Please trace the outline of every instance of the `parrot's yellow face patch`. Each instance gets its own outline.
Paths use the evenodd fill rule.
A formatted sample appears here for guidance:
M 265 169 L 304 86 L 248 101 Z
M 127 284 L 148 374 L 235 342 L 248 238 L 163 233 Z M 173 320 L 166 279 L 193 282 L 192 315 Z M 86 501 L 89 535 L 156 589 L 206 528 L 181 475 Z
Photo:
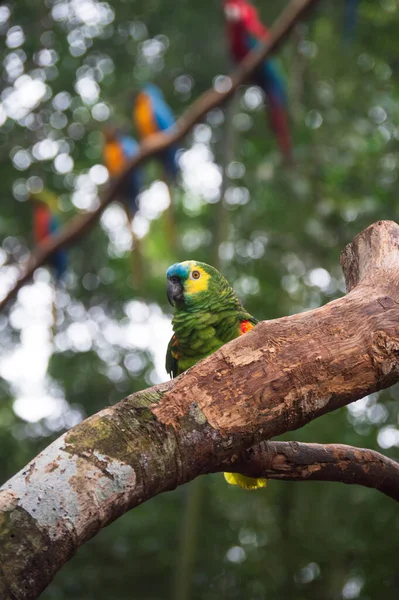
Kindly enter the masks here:
M 185 293 L 189 295 L 194 295 L 201 292 L 208 290 L 208 286 L 210 275 L 200 266 L 194 261 L 187 261 L 182 263 L 182 265 L 188 266 L 190 270 L 187 278 L 185 282 Z

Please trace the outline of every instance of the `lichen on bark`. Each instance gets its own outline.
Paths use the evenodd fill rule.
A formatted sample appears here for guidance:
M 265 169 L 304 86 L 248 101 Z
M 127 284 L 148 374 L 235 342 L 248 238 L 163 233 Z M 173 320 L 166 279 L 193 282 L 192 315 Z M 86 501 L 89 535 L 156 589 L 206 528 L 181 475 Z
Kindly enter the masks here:
M 53 570 L 54 554 L 45 552 L 52 545 L 47 534 L 39 528 L 35 519 L 25 510 L 17 506 L 0 514 L 0 582 L 1 600 L 23 600 L 30 595 L 30 580 L 35 581 L 35 585 L 43 581 L 42 589 L 46 586 Z M 22 576 L 29 571 L 29 578 Z M 37 556 L 37 560 L 32 561 L 32 556 Z

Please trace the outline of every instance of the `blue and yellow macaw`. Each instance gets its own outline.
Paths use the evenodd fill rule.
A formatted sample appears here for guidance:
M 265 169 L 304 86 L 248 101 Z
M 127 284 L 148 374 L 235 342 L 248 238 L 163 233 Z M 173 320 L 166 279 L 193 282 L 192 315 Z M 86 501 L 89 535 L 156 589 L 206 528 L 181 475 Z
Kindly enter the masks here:
M 58 231 L 60 227 L 60 221 L 58 215 L 58 198 L 53 192 L 44 189 L 40 192 L 30 194 L 30 200 L 34 203 L 33 224 L 35 242 L 39 246 L 47 239 Z M 49 263 L 57 280 L 61 280 L 67 269 L 68 263 L 68 256 L 67 252 L 64 248 L 60 248 L 50 258 Z
M 174 126 L 175 122 L 175 118 L 171 109 L 166 102 L 162 92 L 155 84 L 146 83 L 136 96 L 133 105 L 133 118 L 134 126 L 142 140 L 155 133 L 162 132 Z M 161 152 L 159 156 L 164 167 L 166 178 L 171 182 L 175 182 L 179 169 L 176 156 L 177 152 L 177 145 L 172 146 Z
M 123 133 L 114 127 L 106 127 L 104 131 L 105 142 L 103 148 L 103 159 L 104 163 L 107 168 L 111 178 L 117 177 L 122 173 L 129 163 L 132 158 L 138 153 L 138 143 L 133 137 Z M 138 208 L 137 203 L 137 198 L 143 183 L 142 171 L 137 167 L 131 173 L 124 189 L 122 193 L 123 197 L 122 199 L 124 204 L 128 209 L 129 217 L 133 217 Z

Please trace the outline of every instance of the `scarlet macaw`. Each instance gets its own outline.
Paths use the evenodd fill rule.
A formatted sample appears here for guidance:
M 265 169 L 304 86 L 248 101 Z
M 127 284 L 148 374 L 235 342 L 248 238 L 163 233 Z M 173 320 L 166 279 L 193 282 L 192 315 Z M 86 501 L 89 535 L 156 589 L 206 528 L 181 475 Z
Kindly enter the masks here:
M 282 154 L 289 163 L 292 159 L 292 146 L 288 120 L 286 86 L 282 75 L 275 60 L 269 58 L 261 64 L 252 76 L 252 81 L 257 85 L 262 88 L 266 95 L 268 102 L 269 118 L 270 126 L 274 132 Z M 224 0 L 224 11 L 227 28 L 227 33 L 230 50 L 233 60 L 238 63 L 253 49 L 259 46 L 262 38 L 269 35 L 269 30 L 260 21 L 256 8 L 245 0 Z

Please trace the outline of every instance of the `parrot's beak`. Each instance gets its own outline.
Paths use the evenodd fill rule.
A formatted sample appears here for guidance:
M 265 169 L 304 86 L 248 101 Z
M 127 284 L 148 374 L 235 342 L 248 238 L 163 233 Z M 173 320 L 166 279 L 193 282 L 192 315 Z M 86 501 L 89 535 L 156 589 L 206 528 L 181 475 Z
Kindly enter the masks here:
M 183 288 L 180 282 L 177 278 L 173 277 L 174 278 L 168 279 L 167 288 L 167 297 L 169 302 L 173 307 L 175 301 L 183 300 L 184 297 L 183 292 Z
M 224 8 L 224 13 L 227 21 L 236 22 L 240 21 L 240 11 L 239 7 L 233 4 L 226 4 Z

